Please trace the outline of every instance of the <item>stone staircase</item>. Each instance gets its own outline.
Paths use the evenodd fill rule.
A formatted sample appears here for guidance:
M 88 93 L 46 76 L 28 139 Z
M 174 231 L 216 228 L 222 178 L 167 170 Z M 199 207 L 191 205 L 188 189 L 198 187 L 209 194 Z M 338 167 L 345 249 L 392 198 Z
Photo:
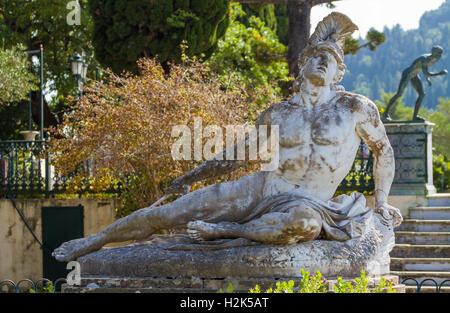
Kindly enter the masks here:
M 399 275 L 399 281 L 406 285 L 406 292 L 417 292 L 417 284 L 423 282 L 420 292 L 436 292 L 436 285 L 431 279 L 435 281 L 438 285 L 445 280 L 449 280 L 441 288 L 440 292 L 450 293 L 450 194 L 438 194 L 429 197 L 428 206 L 412 208 L 409 211 L 409 217 L 405 217 L 402 225 L 395 229 L 396 241 L 396 245 L 390 254 L 391 258 L 391 275 Z

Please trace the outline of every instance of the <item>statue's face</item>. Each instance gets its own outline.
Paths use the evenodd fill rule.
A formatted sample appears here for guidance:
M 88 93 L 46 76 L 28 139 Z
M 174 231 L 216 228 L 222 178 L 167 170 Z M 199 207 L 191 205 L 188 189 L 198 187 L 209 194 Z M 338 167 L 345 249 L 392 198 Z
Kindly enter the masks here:
M 330 85 L 334 82 L 338 69 L 338 64 L 334 56 L 330 52 L 323 50 L 317 50 L 308 60 L 305 65 L 303 73 L 305 78 L 309 80 L 313 85 L 320 86 L 325 86 Z

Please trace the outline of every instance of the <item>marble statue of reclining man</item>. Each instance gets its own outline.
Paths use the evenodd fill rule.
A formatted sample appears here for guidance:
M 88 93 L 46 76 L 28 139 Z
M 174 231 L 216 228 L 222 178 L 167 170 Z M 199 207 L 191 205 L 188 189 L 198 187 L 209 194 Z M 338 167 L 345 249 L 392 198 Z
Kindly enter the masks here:
M 326 239 L 343 241 L 358 237 L 361 233 L 365 217 L 372 210 L 365 207 L 365 198 L 360 194 L 345 195 L 332 199 L 337 187 L 350 170 L 362 138 L 375 156 L 374 170 L 376 206 L 374 210 L 395 227 L 401 223 L 402 217 L 398 209 L 389 205 L 387 201 L 394 174 L 394 155 L 376 106 L 366 97 L 348 92 L 338 85 L 345 71 L 343 47 L 344 42 L 357 28 L 346 15 L 334 12 L 320 22 L 299 59 L 300 72 L 295 83 L 295 93 L 288 101 L 275 104 L 263 112 L 256 121 L 256 125 L 279 125 L 279 162 L 276 170 L 255 172 L 235 181 L 214 184 L 189 193 L 190 185 L 196 181 L 230 172 L 239 168 L 244 161 L 219 160 L 214 158 L 203 163 L 199 167 L 175 180 L 165 192 L 185 194 L 175 201 L 152 209 L 144 208 L 116 221 L 99 233 L 90 236 L 65 242 L 52 253 L 58 261 L 69 261 L 101 248 L 108 243 L 144 239 L 160 230 L 186 226 L 192 237 L 198 240 L 210 240 L 222 238 L 243 238 L 264 244 L 290 244 L 314 240 L 324 231 Z

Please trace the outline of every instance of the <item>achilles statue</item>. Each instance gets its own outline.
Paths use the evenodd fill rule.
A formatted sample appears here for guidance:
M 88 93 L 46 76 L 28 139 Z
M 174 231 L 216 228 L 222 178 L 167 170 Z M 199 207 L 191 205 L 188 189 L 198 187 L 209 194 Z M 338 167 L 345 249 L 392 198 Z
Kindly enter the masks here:
M 386 108 L 383 118 L 387 120 L 391 120 L 389 113 L 393 105 L 399 97 L 401 97 L 409 81 L 418 95 L 416 102 L 412 119 L 414 121 L 425 121 L 418 114 L 422 101 L 425 95 L 419 75 L 421 71 L 424 75 L 429 86 L 431 86 L 431 82 L 430 77 L 444 75 L 446 75 L 448 71 L 446 69 L 439 72 L 429 72 L 429 67 L 430 67 L 441 58 L 443 51 L 442 47 L 438 46 L 434 46 L 431 51 L 431 54 L 425 54 L 415 59 L 411 65 L 402 72 L 401 80 L 399 84 L 397 92 L 390 100 Z
M 389 205 L 387 201 L 394 174 L 394 156 L 376 106 L 366 97 L 348 92 L 338 85 L 345 71 L 343 47 L 344 42 L 357 28 L 346 16 L 339 13 L 332 13 L 320 22 L 299 59 L 300 72 L 295 84 L 296 94 L 288 101 L 275 104 L 263 112 L 256 121 L 256 125 L 279 125 L 279 162 L 276 170 L 255 172 L 235 181 L 218 183 L 189 193 L 190 185 L 197 181 L 231 172 L 243 165 L 244 161 L 231 161 L 224 158 L 214 158 L 205 162 L 192 171 L 180 177 L 167 189 L 167 193 L 180 193 L 185 194 L 171 203 L 154 208 L 144 208 L 116 221 L 98 234 L 64 243 L 52 253 L 59 261 L 69 261 L 99 249 L 108 243 L 145 239 L 159 230 L 185 226 L 193 239 L 203 242 L 226 238 L 239 238 L 265 245 L 286 245 L 311 241 L 319 237 L 333 241 L 346 241 L 362 235 L 366 219 L 372 215 L 394 228 L 403 221 L 399 210 Z M 365 206 L 364 195 L 357 193 L 332 198 L 338 186 L 352 166 L 362 138 L 375 156 L 374 173 L 376 206 L 373 210 Z

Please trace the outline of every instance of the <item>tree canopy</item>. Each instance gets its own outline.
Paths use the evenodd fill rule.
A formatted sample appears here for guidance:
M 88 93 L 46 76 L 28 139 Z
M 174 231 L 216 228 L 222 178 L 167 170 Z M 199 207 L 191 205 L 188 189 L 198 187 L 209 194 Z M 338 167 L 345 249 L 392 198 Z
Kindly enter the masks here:
M 44 100 L 44 127 L 57 124 L 61 114 L 71 102 L 67 101 L 68 96 L 74 94 L 76 82 L 72 77 L 70 69 L 70 60 L 76 52 L 84 52 L 83 56 L 86 62 L 95 65 L 93 57 L 91 41 L 91 19 L 87 9 L 87 0 L 79 0 L 80 9 L 80 25 L 70 25 L 67 21 L 73 8 L 68 7 L 68 0 L 18 0 L 14 1 L 8 0 L 0 0 L 0 42 L 4 49 L 9 49 L 19 44 L 26 50 L 38 50 L 43 44 L 44 52 L 44 79 L 46 89 L 53 91 L 54 97 Z M 8 115 L 8 121 L 0 125 L 1 139 L 19 139 L 17 132 L 17 125 L 26 126 L 20 123 L 27 105 L 16 100 L 0 109 L 0 115 Z M 39 113 L 39 96 L 36 92 L 32 92 L 32 106 L 33 120 L 38 124 L 40 120 Z M 32 55 L 28 55 L 30 62 Z M 9 114 L 14 111 L 18 114 Z
M 36 87 L 33 83 L 33 75 L 29 72 L 30 63 L 25 52 L 22 51 L 24 47 L 15 47 L 5 50 L 0 50 L 0 107 L 9 103 L 19 101 L 27 98 L 28 92 Z
M 186 54 L 190 56 L 203 54 L 209 56 L 216 48 L 217 40 L 223 36 L 228 25 L 229 7 L 229 0 L 179 0 L 175 1 L 169 0 L 91 0 L 89 8 L 94 20 L 93 43 L 97 59 L 106 67 L 110 68 L 116 73 L 126 70 L 136 70 L 136 61 L 142 57 L 157 57 L 162 62 L 168 61 L 179 62 L 181 57 L 180 44 L 184 39 L 187 43 L 188 47 Z

